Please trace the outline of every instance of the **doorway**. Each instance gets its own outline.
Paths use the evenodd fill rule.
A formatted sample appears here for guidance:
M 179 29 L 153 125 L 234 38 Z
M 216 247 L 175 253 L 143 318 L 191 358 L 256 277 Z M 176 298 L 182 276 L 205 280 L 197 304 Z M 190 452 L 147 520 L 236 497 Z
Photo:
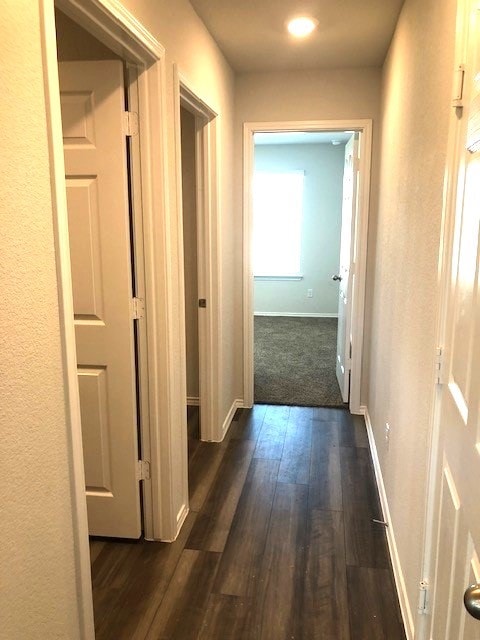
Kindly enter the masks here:
M 352 412 L 361 413 L 360 398 L 366 256 L 371 144 L 371 121 L 319 121 L 318 122 L 248 123 L 244 125 L 244 392 L 246 406 L 252 406 L 254 398 L 254 312 L 260 313 L 261 288 L 296 288 L 300 295 L 295 303 L 298 308 L 290 312 L 297 322 L 314 314 L 330 314 L 335 324 L 335 316 L 340 315 L 340 323 L 335 353 L 330 372 L 333 383 L 338 378 L 341 393 L 337 402 L 347 401 Z M 335 307 L 313 312 L 314 293 L 320 285 L 305 287 L 299 248 L 296 269 L 280 282 L 270 277 L 267 285 L 260 273 L 255 274 L 252 256 L 259 252 L 255 249 L 253 200 L 255 167 L 258 162 L 255 151 L 257 141 L 266 139 L 273 134 L 279 140 L 290 138 L 300 144 L 299 140 L 310 135 L 329 136 L 343 145 L 342 169 L 343 179 L 343 203 L 339 209 L 351 208 L 352 213 L 349 220 L 345 213 L 341 216 L 350 230 L 351 240 L 348 252 L 348 260 L 342 259 L 342 274 L 336 269 L 329 268 L 329 285 L 336 287 Z M 287 236 L 288 245 L 292 246 L 295 235 L 291 229 Z M 281 296 L 283 307 L 289 302 L 284 291 Z M 351 148 L 358 145 L 358 149 L 345 153 L 347 142 Z M 278 315 L 286 316 L 286 309 L 277 309 Z M 342 227 L 341 237 L 345 240 L 346 229 Z M 322 285 L 326 285 L 326 276 L 324 272 Z M 268 296 L 262 304 L 269 305 Z M 347 186 L 344 178 L 349 175 Z M 276 313 L 270 306 L 269 313 Z M 336 259 L 339 266 L 339 252 Z M 352 180 L 355 192 L 353 197 Z M 350 165 L 347 169 L 347 157 Z M 312 310 L 307 310 L 310 303 Z
M 201 429 L 199 333 L 198 256 L 197 211 L 198 189 L 197 178 L 196 119 L 194 114 L 181 105 L 180 109 L 181 141 L 182 197 L 183 229 L 184 283 L 185 305 L 185 336 L 187 404 L 187 426 L 189 461 L 200 439 Z
M 125 128 L 126 117 L 130 119 L 129 98 L 137 86 L 129 78 L 129 70 L 122 59 L 61 12 L 56 11 L 56 24 L 66 181 L 75 331 L 87 504 L 90 535 L 124 538 L 139 538 L 143 529 L 141 506 L 143 478 L 138 471 L 150 464 L 141 457 L 142 444 L 148 437 L 144 386 L 140 374 L 140 365 L 147 353 L 139 349 L 145 335 L 143 254 L 141 239 L 141 200 L 133 190 L 139 156 L 131 139 L 139 132 Z
M 342 279 L 339 275 L 345 157 L 353 132 L 303 132 L 254 133 L 255 156 L 253 202 L 254 340 L 255 348 L 255 402 L 309 406 L 344 407 L 339 382 L 344 387 L 344 373 L 341 369 L 336 375 L 338 315 L 344 309 L 339 309 L 339 287 Z M 346 210 L 344 223 L 349 224 Z M 343 251 L 349 253 L 349 247 L 344 246 Z M 344 340 L 344 330 L 338 338 Z M 348 243 L 350 235 L 343 241 Z
M 223 427 L 219 422 L 218 398 L 220 381 L 219 368 L 220 323 L 219 310 L 219 291 L 218 222 L 216 213 L 217 165 L 216 113 L 191 90 L 188 83 L 175 66 L 175 81 L 178 119 L 177 144 L 179 163 L 177 172 L 182 176 L 180 198 L 182 213 L 181 245 L 180 252 L 183 258 L 182 283 L 185 333 L 184 338 L 184 352 L 186 376 L 185 403 L 189 420 L 187 427 L 195 437 L 203 441 L 220 441 L 224 438 Z

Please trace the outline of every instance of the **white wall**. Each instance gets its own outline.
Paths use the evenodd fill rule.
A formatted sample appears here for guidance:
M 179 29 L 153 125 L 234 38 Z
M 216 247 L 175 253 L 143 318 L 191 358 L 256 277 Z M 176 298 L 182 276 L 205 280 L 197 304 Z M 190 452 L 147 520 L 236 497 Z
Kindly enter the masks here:
M 260 171 L 304 170 L 305 174 L 301 244 L 301 272 L 304 278 L 299 281 L 285 281 L 255 280 L 254 291 L 254 312 L 277 312 L 305 314 L 336 314 L 338 310 L 338 284 L 332 281 L 331 276 L 338 271 L 339 260 L 342 205 L 342 189 L 345 145 L 333 146 L 329 144 L 283 144 L 265 145 L 255 145 L 255 170 Z M 313 298 L 307 298 L 307 289 L 313 289 Z
M 60 332 L 49 165 L 40 38 L 39 5 L 31 0 L 2 0 L 0 31 L 1 77 L 4 89 L 0 106 L 0 120 L 4 125 L 2 135 L 0 202 L 0 274 L 3 303 L 0 308 L 0 377 L 1 381 L 0 454 L 0 537 L 0 592 L 1 612 L 0 635 L 1 640 L 79 639 L 79 623 L 73 542 L 71 478 Z
M 2 180 L 0 188 L 1 244 L 0 276 L 4 301 L 0 313 L 0 366 L 2 385 L 0 499 L 2 506 L 0 533 L 3 541 L 0 552 L 1 639 L 37 640 L 43 638 L 76 640 L 79 636 L 78 596 L 74 562 L 71 481 L 59 318 L 47 133 L 40 32 L 41 2 L 33 0 L 1 0 L 0 49 L 2 62 L 0 72 L 5 88 L 0 108 L 1 121 L 5 124 L 0 157 Z M 235 396 L 234 363 L 234 288 L 232 182 L 233 73 L 187 0 L 125 0 L 124 4 L 166 46 L 166 93 L 168 144 L 168 185 L 173 211 L 177 211 L 175 196 L 177 192 L 173 72 L 175 62 L 202 99 L 220 114 L 218 148 L 220 172 L 219 216 L 222 229 L 222 310 L 225 330 L 223 335 L 221 409 L 225 416 Z M 179 241 L 171 229 L 171 264 L 178 264 Z M 179 461 L 174 459 L 177 487 L 182 482 Z M 180 389 L 184 382 L 177 378 L 167 383 Z M 178 326 L 172 340 L 180 342 Z M 178 310 L 184 308 L 178 293 Z
M 445 165 L 455 26 L 455 0 L 406 0 L 384 68 L 382 106 L 383 112 L 378 217 L 375 225 L 376 249 L 373 264 L 373 278 L 369 348 L 370 352 L 370 389 L 367 400 L 376 442 L 409 602 L 414 614 L 416 608 L 421 567 L 430 426 L 433 398 L 433 366 L 437 300 L 437 270 L 442 207 L 442 189 Z M 384 425 L 387 420 L 390 425 L 389 448 L 385 444 Z
M 243 282 L 240 266 L 242 262 L 242 194 L 243 122 L 254 122 L 350 119 L 366 118 L 373 120 L 372 182 L 369 243 L 375 243 L 375 217 L 377 202 L 377 181 L 379 140 L 381 69 L 371 68 L 361 69 L 319 70 L 288 72 L 247 73 L 237 76 L 235 96 L 235 187 L 236 225 L 235 232 L 238 239 L 235 246 L 236 255 L 235 264 L 239 266 L 236 274 L 237 304 L 238 312 L 235 317 L 237 379 L 241 385 L 243 373 L 243 351 L 241 315 L 242 306 L 241 297 Z M 362 367 L 364 374 L 362 380 L 362 401 L 366 401 L 368 390 L 368 363 L 369 351 L 367 348 Z M 373 272 L 369 265 L 367 278 L 373 287 Z M 366 321 L 369 322 L 369 307 L 367 306 Z

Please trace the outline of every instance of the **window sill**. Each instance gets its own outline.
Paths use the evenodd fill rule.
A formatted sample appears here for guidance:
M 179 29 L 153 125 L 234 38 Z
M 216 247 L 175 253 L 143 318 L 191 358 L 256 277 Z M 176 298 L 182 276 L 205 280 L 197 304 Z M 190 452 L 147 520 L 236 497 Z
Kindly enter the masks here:
M 304 276 L 302 275 L 254 275 L 254 280 L 259 281 L 298 281 L 303 280 Z

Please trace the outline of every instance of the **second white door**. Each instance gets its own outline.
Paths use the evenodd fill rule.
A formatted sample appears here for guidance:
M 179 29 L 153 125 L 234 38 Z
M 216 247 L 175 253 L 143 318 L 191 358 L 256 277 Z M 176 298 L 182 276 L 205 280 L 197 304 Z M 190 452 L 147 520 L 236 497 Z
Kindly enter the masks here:
M 339 281 L 338 328 L 337 343 L 336 373 L 343 401 L 347 404 L 349 400 L 351 348 L 351 327 L 353 283 L 354 273 L 352 267 L 354 260 L 354 244 L 357 207 L 358 144 L 358 134 L 352 134 L 345 148 L 341 237 L 339 272 L 334 277 Z

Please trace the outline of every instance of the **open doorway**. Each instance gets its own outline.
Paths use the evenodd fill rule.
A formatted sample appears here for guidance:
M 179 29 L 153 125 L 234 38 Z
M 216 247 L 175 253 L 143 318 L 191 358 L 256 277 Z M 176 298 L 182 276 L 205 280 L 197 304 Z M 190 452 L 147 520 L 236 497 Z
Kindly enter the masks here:
M 193 92 L 175 66 L 175 80 L 178 121 L 177 147 L 179 160 L 178 171 L 181 176 L 181 192 L 179 196 L 182 211 L 181 252 L 183 256 L 182 288 L 184 293 L 186 382 L 185 397 L 188 421 L 188 435 L 190 440 L 221 441 L 224 435 L 218 419 L 219 375 L 219 335 L 220 331 L 219 300 L 218 220 L 216 214 L 217 174 L 216 141 L 216 113 Z
M 246 124 L 244 140 L 244 235 L 245 239 L 244 318 L 244 390 L 246 407 L 258 402 L 312 406 L 342 406 L 347 402 L 352 412 L 360 412 L 361 357 L 363 342 L 363 322 L 371 133 L 371 123 L 367 121 Z
M 181 143 L 182 197 L 183 227 L 184 284 L 185 306 L 185 351 L 186 355 L 187 415 L 188 448 L 190 461 L 200 439 L 201 427 L 199 344 L 199 328 L 198 317 L 199 309 L 198 280 L 198 257 L 197 208 L 198 192 L 197 175 L 196 120 L 195 115 L 180 105 Z
M 253 240 L 255 379 L 255 403 L 342 407 L 343 400 L 336 372 L 339 299 L 339 276 L 344 170 L 346 145 L 354 132 L 326 132 L 279 132 L 254 134 L 255 155 L 253 201 Z
M 129 77 L 129 68 L 120 57 L 57 9 L 56 14 L 57 44 L 66 182 L 66 188 L 76 350 L 89 530 L 90 535 L 120 538 L 139 538 L 144 530 L 142 504 L 146 499 L 140 469 L 150 465 L 142 457 L 142 449 L 149 449 L 145 375 L 140 375 L 145 358 L 144 279 L 141 198 L 135 187 L 138 183 L 139 157 L 137 145 L 131 141 L 138 132 L 125 126 L 130 120 L 130 99 L 135 91 L 135 81 Z

